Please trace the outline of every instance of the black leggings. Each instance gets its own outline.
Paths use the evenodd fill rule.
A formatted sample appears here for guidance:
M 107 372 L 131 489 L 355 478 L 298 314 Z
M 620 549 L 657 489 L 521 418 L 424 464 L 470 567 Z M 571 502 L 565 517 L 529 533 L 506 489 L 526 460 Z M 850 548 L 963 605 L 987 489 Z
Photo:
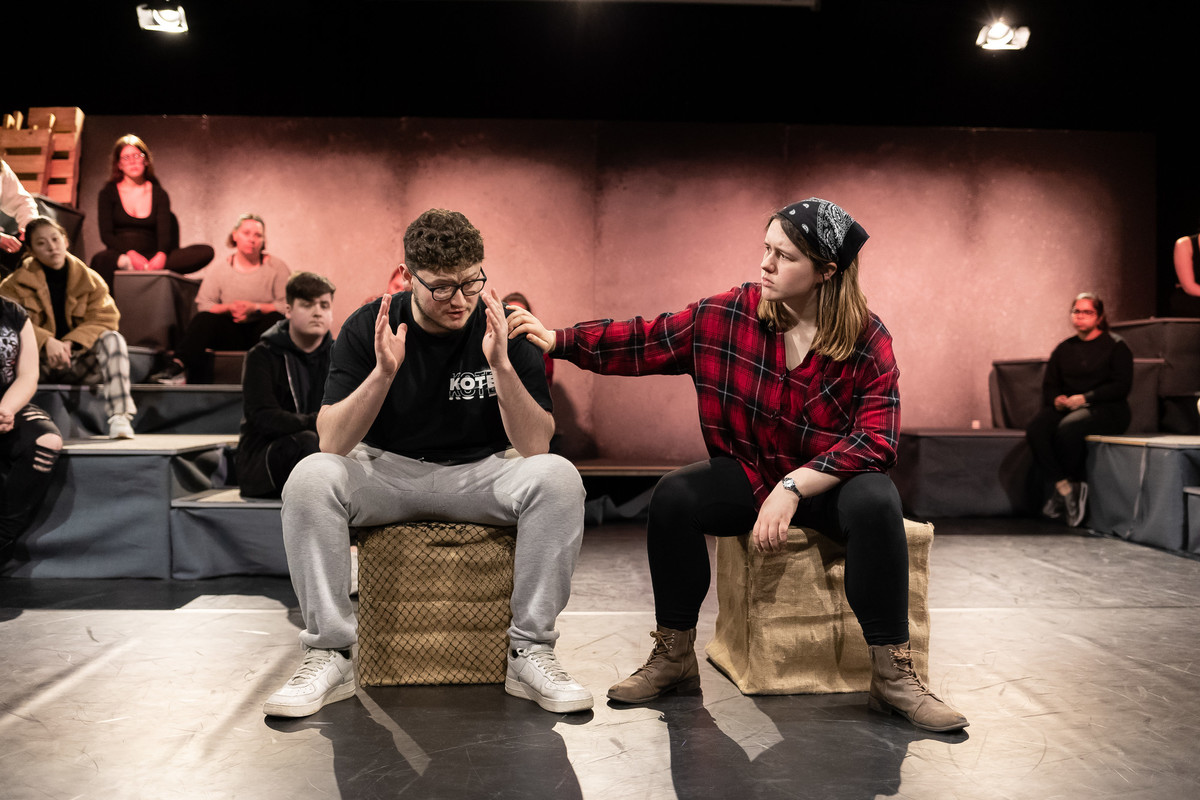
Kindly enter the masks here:
M 273 311 L 254 315 L 244 322 L 235 322 L 230 314 L 219 314 L 199 311 L 191 321 L 174 355 L 186 366 L 188 384 L 211 384 L 213 377 L 213 364 L 211 355 L 206 354 L 206 349 L 247 351 L 257 343 L 262 333 L 284 318 L 282 314 Z
M 179 274 L 189 274 L 198 270 L 207 265 L 214 257 L 214 249 L 208 245 L 191 245 L 186 247 L 168 251 L 164 269 Z M 103 277 L 111 290 L 113 286 L 118 259 L 128 251 L 106 249 L 94 254 L 90 264 L 91 268 Z M 139 250 L 147 259 L 156 255 L 151 248 L 150 253 Z
M 749 534 L 757 517 L 757 503 L 741 465 L 731 458 L 721 457 L 690 465 L 665 475 L 656 488 L 649 507 L 648 550 L 658 624 L 680 631 L 696 627 L 700 608 L 710 584 L 709 558 L 704 535 L 731 536 Z M 908 550 L 899 496 L 889 477 L 881 473 L 857 473 L 829 491 L 802 501 L 791 523 L 815 528 L 846 547 L 845 593 L 870 645 L 897 644 L 908 642 Z
M 318 434 L 311 430 L 304 430 L 285 435 L 269 443 L 265 449 L 251 453 L 238 464 L 238 478 L 241 494 L 246 497 L 280 497 L 283 486 L 297 464 L 306 456 L 320 452 Z
M 1131 412 L 1126 402 L 1098 404 L 1067 412 L 1058 411 L 1052 407 L 1043 408 L 1027 427 L 1026 436 L 1035 460 L 1046 479 L 1053 483 L 1062 480 L 1083 481 L 1086 476 L 1086 436 L 1096 434 L 1118 435 L 1124 433 L 1130 424 Z
M 60 451 L 39 445 L 37 440 L 47 434 L 59 435 L 59 431 L 46 413 L 34 404 L 28 404 L 17 413 L 13 429 L 0 435 L 0 551 L 5 552 L 27 528 L 51 484 L 54 468 Z M 6 555 L 0 561 L 7 561 Z

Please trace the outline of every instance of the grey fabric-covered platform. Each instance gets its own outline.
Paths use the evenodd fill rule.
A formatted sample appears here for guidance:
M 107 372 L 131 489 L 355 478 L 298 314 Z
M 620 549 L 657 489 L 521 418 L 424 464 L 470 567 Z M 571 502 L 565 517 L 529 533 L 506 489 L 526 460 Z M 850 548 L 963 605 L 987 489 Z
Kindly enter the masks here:
M 171 576 L 170 513 L 172 499 L 212 487 L 213 475 L 217 473 L 223 448 L 235 440 L 223 435 L 166 436 L 143 435 L 131 440 L 114 441 L 102 438 L 66 442 L 54 483 L 31 530 L 19 540 L 15 559 L 2 570 L 5 575 L 46 578 L 166 578 Z
M 1088 463 L 1089 491 L 1087 526 L 1097 532 L 1113 534 L 1132 541 L 1172 550 L 1200 553 L 1200 537 L 1189 536 L 1188 502 L 1185 488 L 1200 485 L 1200 436 L 1164 436 L 1089 437 Z
M 1006 429 L 959 429 L 923 428 L 900 431 L 898 465 L 890 473 L 898 489 L 906 514 L 920 520 L 942 517 L 1011 516 L 1035 513 L 1040 501 L 1032 469 L 1032 457 L 1022 431 Z
M 170 510 L 171 578 L 187 580 L 229 575 L 288 575 L 288 570 L 282 536 L 281 501 L 277 499 L 243 499 L 236 488 L 210 490 L 175 500 Z

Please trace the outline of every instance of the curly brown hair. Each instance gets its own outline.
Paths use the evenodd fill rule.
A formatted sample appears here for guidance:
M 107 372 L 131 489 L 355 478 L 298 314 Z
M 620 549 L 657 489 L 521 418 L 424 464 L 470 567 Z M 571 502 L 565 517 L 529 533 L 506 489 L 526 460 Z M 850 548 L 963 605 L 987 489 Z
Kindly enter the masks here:
M 443 209 L 430 209 L 422 214 L 407 227 L 403 240 L 406 265 L 410 270 L 421 269 L 437 273 L 452 272 L 481 263 L 484 257 L 483 241 L 480 233 L 462 213 Z

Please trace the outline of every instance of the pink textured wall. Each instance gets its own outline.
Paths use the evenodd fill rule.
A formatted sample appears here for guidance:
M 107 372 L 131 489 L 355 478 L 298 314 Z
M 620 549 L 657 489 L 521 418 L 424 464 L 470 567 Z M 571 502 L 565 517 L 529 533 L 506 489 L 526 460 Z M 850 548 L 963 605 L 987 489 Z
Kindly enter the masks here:
M 335 311 L 344 318 L 366 295 L 380 291 L 401 254 L 402 231 L 420 211 L 433 206 L 461 209 L 484 234 L 488 277 L 499 292 L 522 290 L 547 324 L 560 326 L 598 317 L 652 316 L 757 277 L 763 223 L 774 208 L 809 195 L 825 196 L 848 209 L 872 235 L 862 256 L 862 281 L 871 305 L 896 337 L 905 427 L 989 425 L 987 376 L 993 359 L 1042 356 L 1070 333 L 1066 313 L 1075 292 L 1094 289 L 1107 299 L 1112 319 L 1149 317 L 1154 305 L 1154 189 L 1152 140 L 1143 135 L 1031 131 L 401 119 L 295 119 L 207 117 L 92 117 L 86 123 L 81 192 L 83 210 L 93 216 L 96 193 L 106 178 L 109 147 L 118 134 L 133 131 L 147 139 L 181 224 L 184 243 L 207 241 L 226 254 L 223 238 L 239 213 L 255 210 L 267 219 L 270 249 L 293 267 L 327 274 L 339 287 Z M 555 374 L 557 413 L 570 455 L 591 454 L 651 462 L 682 462 L 704 456 L 688 377 L 620 378 L 592 376 L 560 361 Z M 100 247 L 93 222 L 83 236 L 88 254 Z

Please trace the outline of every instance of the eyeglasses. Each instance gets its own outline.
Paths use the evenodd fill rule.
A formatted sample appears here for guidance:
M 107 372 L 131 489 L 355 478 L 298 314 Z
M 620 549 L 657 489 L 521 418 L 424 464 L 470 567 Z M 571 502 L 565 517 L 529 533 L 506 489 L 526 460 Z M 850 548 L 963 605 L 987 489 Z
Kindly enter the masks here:
M 457 284 L 440 284 L 433 287 L 414 272 L 411 273 L 424 287 L 430 291 L 434 300 L 443 302 L 451 299 L 457 291 L 461 291 L 464 297 L 469 297 L 477 295 L 482 291 L 487 279 L 486 275 L 481 267 L 479 278 L 474 279 Z
M 1071 315 L 1090 316 L 1095 316 L 1097 312 L 1091 309 L 1071 309 Z
M 147 157 L 143 154 L 139 153 L 132 155 L 124 155 L 119 157 L 119 162 L 132 164 L 133 163 L 144 162 Z

